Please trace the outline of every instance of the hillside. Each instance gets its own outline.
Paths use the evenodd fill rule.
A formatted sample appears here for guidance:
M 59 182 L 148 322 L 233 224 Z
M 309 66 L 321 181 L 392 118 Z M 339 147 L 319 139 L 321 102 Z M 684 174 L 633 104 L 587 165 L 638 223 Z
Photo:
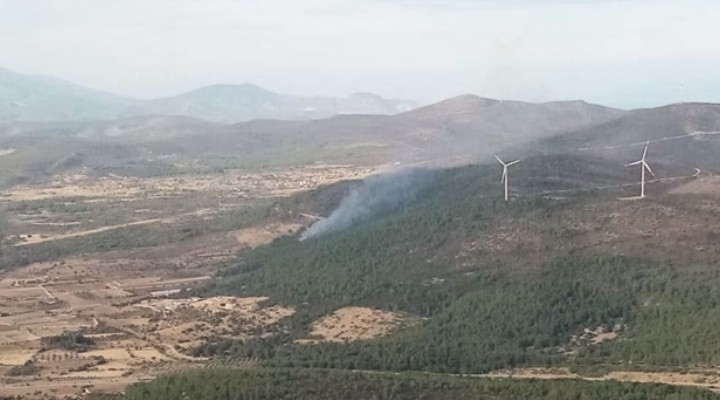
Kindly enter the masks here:
M 338 163 L 377 167 L 389 164 L 408 164 L 455 165 L 489 158 L 491 154 L 509 146 L 517 146 L 564 132 L 604 123 L 625 113 L 618 110 L 579 102 L 527 103 L 492 100 L 466 95 L 399 115 L 342 115 L 309 121 L 257 120 L 236 124 L 217 123 L 188 117 L 157 114 L 108 120 L 50 122 L 34 121 L 0 121 L 0 149 L 14 152 L 0 158 L 0 165 L 6 172 L 3 182 L 32 182 L 53 172 L 60 173 L 78 171 L 94 174 L 119 173 L 135 175 L 145 167 L 152 174 L 199 170 L 305 165 L 316 163 Z M 241 113 L 250 103 L 232 103 L 239 91 L 274 102 L 278 95 L 248 85 L 242 87 L 218 86 L 208 91 L 199 90 L 190 96 L 208 103 L 206 111 L 215 106 Z M 97 156 L 92 163 L 84 156 L 77 162 L 64 168 L 47 169 L 67 158 L 90 152 L 91 147 L 96 154 L 106 154 L 107 163 Z M 355 96 L 360 102 L 377 100 L 368 93 Z M 138 165 L 123 172 L 117 168 L 118 163 Z M 168 110 L 155 109 L 159 114 Z M 47 152 L 53 146 L 56 151 Z
M 17 181 L 13 176 L 34 176 L 30 171 L 47 167 L 83 151 L 60 144 L 55 152 L 47 153 L 45 149 L 62 138 L 83 143 L 128 164 L 155 164 L 166 171 L 215 169 L 305 165 L 315 163 L 345 163 L 376 167 L 390 164 L 447 166 L 492 160 L 491 154 L 496 152 L 523 158 L 537 154 L 569 153 L 579 155 L 586 153 L 601 157 L 614 158 L 620 163 L 632 161 L 641 154 L 643 141 L 651 140 L 650 160 L 654 163 L 680 164 L 700 168 L 714 165 L 718 148 L 711 135 L 677 137 L 683 133 L 720 131 L 719 106 L 708 104 L 684 104 L 643 110 L 623 111 L 577 101 L 542 103 L 528 103 L 487 99 L 471 95 L 464 95 L 398 115 L 339 115 L 329 118 L 306 121 L 258 120 L 236 124 L 225 124 L 179 116 L 153 115 L 98 121 L 37 122 L 0 122 L 0 150 L 13 153 L 0 158 L 0 165 L 8 165 L 6 181 Z M 115 168 L 113 163 L 104 164 L 99 158 L 96 163 L 78 163 L 61 170 L 71 172 L 80 167 L 88 168 L 90 172 L 102 174 Z M 114 150 L 132 146 L 133 158 L 123 160 L 124 154 Z
M 231 128 L 232 132 L 214 137 L 219 142 L 231 142 L 235 137 L 254 138 L 265 144 L 265 148 L 290 152 L 286 157 L 297 157 L 298 153 L 316 154 L 316 160 L 327 161 L 328 156 L 335 160 L 355 160 L 377 164 L 397 162 L 408 163 L 433 163 L 443 165 L 459 164 L 487 157 L 502 147 L 521 144 L 608 121 L 624 113 L 619 110 L 578 102 L 532 103 L 497 101 L 466 95 L 408 112 L 392 116 L 364 115 L 342 115 L 314 121 L 254 121 L 236 125 Z
M 580 149 L 594 149 L 596 153 L 626 157 L 635 157 L 642 152 L 643 142 L 650 141 L 651 149 L 680 162 L 690 162 L 699 167 L 712 166 L 716 163 L 719 149 L 717 141 L 712 139 L 720 130 L 720 105 L 708 103 L 683 103 L 654 108 L 633 110 L 616 119 L 593 126 L 584 127 L 550 139 L 539 146 L 550 152 L 563 152 Z M 635 143 L 635 146 L 621 149 L 615 147 L 619 145 L 624 146 Z
M 434 399 L 439 400 L 510 400 L 523 399 L 546 400 L 582 399 L 595 400 L 619 400 L 644 398 L 661 400 L 704 399 L 716 399 L 720 396 L 706 391 L 690 388 L 622 383 L 617 382 L 600 384 L 580 381 L 558 380 L 554 382 L 513 381 L 455 377 L 427 376 L 422 374 L 406 375 L 384 375 L 353 372 L 318 370 L 241 370 L 220 369 L 193 371 L 177 376 L 163 377 L 154 382 L 135 385 L 129 388 L 126 400 L 154 400 L 177 399 L 178 393 L 182 393 L 189 398 L 215 399 L 280 400 L 334 400 L 338 399 L 357 400 L 363 399 L 396 400 Z
M 475 95 L 462 95 L 404 113 L 403 117 L 415 120 L 448 123 L 463 126 L 482 126 L 483 130 L 499 134 L 508 133 L 517 135 L 521 132 L 528 136 L 538 132 L 552 132 L 556 133 L 588 126 L 592 126 L 600 122 L 605 122 L 622 116 L 627 113 L 622 110 L 587 103 L 583 101 L 559 101 L 543 103 L 533 103 L 482 98 Z
M 167 139 L 173 139 L 179 136 L 192 135 L 208 135 L 225 131 L 226 125 L 188 117 L 168 115 L 144 115 L 144 116 L 92 121 L 52 121 L 48 122 L 34 121 L 0 122 L 0 136 L 13 136 L 17 137 L 26 136 L 61 136 L 73 138 L 101 139 L 112 138 L 118 138 L 127 142 L 142 142 Z
M 169 148 L 166 144 L 156 152 L 145 146 L 141 146 L 132 141 L 110 141 L 91 138 L 69 136 L 60 134 L 40 134 L 42 135 L 0 136 L 0 188 L 24 184 L 31 184 L 54 179 L 61 180 L 70 175 L 76 174 L 96 177 L 113 175 L 130 176 L 140 176 L 175 175 L 193 171 L 204 171 L 213 168 L 205 164 L 197 165 L 189 156 L 179 156 L 165 152 Z M 66 128 L 58 126 L 48 130 L 61 131 Z
M 557 366 L 577 368 L 644 369 L 710 367 L 720 361 L 720 343 L 713 334 L 720 303 L 717 238 L 718 210 L 710 197 L 669 194 L 692 178 L 652 185 L 650 198 L 643 201 L 621 201 L 618 197 L 633 196 L 638 187 L 566 192 L 562 195 L 538 196 L 532 183 L 540 190 L 554 184 L 558 190 L 591 186 L 620 185 L 637 180 L 626 170 L 603 158 L 570 157 L 529 159 L 515 170 L 512 179 L 518 197 L 508 203 L 501 201 L 497 179 L 499 172 L 493 165 L 421 173 L 414 195 L 402 202 L 385 202 L 346 229 L 301 241 L 293 236 L 258 249 L 225 270 L 209 292 L 245 296 L 265 295 L 280 303 L 297 307 L 297 313 L 286 321 L 286 330 L 274 337 L 251 341 L 213 340 L 195 350 L 197 354 L 257 357 L 272 366 L 362 369 L 403 371 L 420 370 L 447 373 L 482 373 L 505 368 Z M 427 318 L 388 337 L 355 342 L 305 344 L 314 321 L 332 311 L 352 306 L 369 307 Z M 666 165 L 666 172 L 680 171 L 682 166 Z M 397 182 L 380 183 L 404 191 Z M 376 187 L 369 193 L 394 193 Z M 328 210 L 309 210 L 329 215 Z

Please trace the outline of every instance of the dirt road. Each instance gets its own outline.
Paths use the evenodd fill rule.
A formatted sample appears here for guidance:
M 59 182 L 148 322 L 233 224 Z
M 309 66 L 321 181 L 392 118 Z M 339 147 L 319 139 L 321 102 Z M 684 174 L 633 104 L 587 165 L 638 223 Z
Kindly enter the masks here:
M 37 235 L 27 238 L 25 242 L 16 243 L 15 246 L 24 246 L 41 243 L 77 237 L 81 237 L 126 227 L 151 224 L 163 222 L 162 218 L 153 219 L 138 221 L 116 225 L 106 226 L 94 229 L 64 234 L 48 236 L 43 236 Z

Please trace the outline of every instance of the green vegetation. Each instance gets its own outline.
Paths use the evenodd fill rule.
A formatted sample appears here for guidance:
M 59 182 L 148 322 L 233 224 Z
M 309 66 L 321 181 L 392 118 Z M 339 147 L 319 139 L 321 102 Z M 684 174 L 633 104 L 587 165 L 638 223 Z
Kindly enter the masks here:
M 227 209 L 219 211 L 209 219 L 194 215 L 182 216 L 182 214 L 197 210 L 205 203 L 191 196 L 175 199 L 156 199 L 140 200 L 131 206 L 137 208 L 154 207 L 160 211 L 151 215 L 145 215 L 144 219 L 166 218 L 179 215 L 172 224 L 160 223 L 122 227 L 89 235 L 70 238 L 25 246 L 14 246 L 0 242 L 0 268 L 21 266 L 35 262 L 50 261 L 79 254 L 115 250 L 133 249 L 175 243 L 205 235 L 239 229 L 283 217 L 276 209 L 278 202 L 262 203 L 240 200 Z M 60 215 L 83 215 L 83 219 L 94 222 L 76 228 L 77 230 L 94 229 L 105 226 L 112 226 L 132 222 L 127 216 L 133 214 L 132 210 L 122 202 L 103 203 L 61 202 L 55 200 L 51 201 L 45 200 L 23 202 L 12 205 L 11 212 L 29 214 L 56 213 Z M 20 234 L 19 227 L 7 227 L 3 235 Z M 0 222 L 0 235 L 4 226 Z M 158 205 L 163 200 L 166 204 Z
M 325 311 L 345 305 L 367 302 L 371 305 L 429 315 L 449 305 L 451 301 L 466 290 L 468 278 L 454 279 L 446 285 L 434 287 L 425 283 L 431 278 L 455 277 L 449 265 L 444 265 L 448 251 L 458 250 L 462 236 L 487 226 L 491 217 L 499 213 L 514 215 L 548 203 L 538 198 L 523 199 L 509 207 L 498 196 L 486 196 L 488 182 L 477 179 L 478 169 L 466 168 L 454 173 L 438 172 L 439 176 L 432 179 L 441 183 L 420 192 L 421 205 L 402 208 L 391 214 L 348 231 L 300 242 L 291 237 L 276 241 L 273 245 L 258 249 L 244 258 L 237 265 L 220 272 L 221 276 L 228 277 L 214 291 L 237 291 L 242 286 L 243 293 L 269 295 L 276 300 L 293 304 L 308 303 Z M 459 185 L 467 185 L 461 194 L 453 197 L 452 193 Z
M 334 400 L 338 399 L 355 400 L 367 399 L 388 400 L 409 400 L 422 399 L 445 400 L 577 400 L 637 400 L 642 399 L 665 400 L 686 400 L 720 399 L 720 395 L 704 390 L 655 384 L 641 384 L 614 382 L 589 382 L 573 380 L 554 380 L 546 381 L 467 378 L 418 374 L 384 374 L 330 370 L 296 370 L 292 369 L 252 370 L 211 369 L 190 371 L 179 375 L 161 377 L 151 382 L 132 385 L 126 390 L 126 400 L 163 400 L 167 399 L 228 400 L 238 399 L 249 400 Z
M 0 136 L 0 148 L 12 148 L 18 150 L 14 153 L 0 158 L 0 170 L 4 172 L 0 179 L 0 188 L 22 183 L 35 182 L 57 174 L 78 170 L 83 167 L 97 175 L 112 173 L 118 175 L 141 176 L 153 176 L 183 173 L 185 169 L 179 168 L 172 163 L 156 159 L 139 148 L 125 143 L 74 137 L 63 134 L 56 135 L 22 135 Z
M 508 204 L 489 192 L 498 185 L 483 167 L 468 167 L 447 171 L 418 201 L 342 232 L 302 242 L 287 237 L 250 253 L 219 274 L 223 277 L 206 291 L 213 294 L 266 295 L 279 302 L 294 305 L 299 311 L 287 320 L 281 334 L 274 337 L 244 341 L 212 340 L 196 349 L 197 355 L 227 355 L 257 357 L 271 366 L 477 373 L 508 367 L 569 365 L 578 368 L 623 367 L 644 368 L 715 365 L 720 361 L 720 340 L 714 333 L 720 321 L 720 263 L 708 249 L 695 259 L 687 257 L 686 246 L 713 248 L 712 236 L 699 231 L 669 252 L 664 242 L 684 233 L 637 234 L 589 246 L 590 241 L 610 220 L 604 211 L 630 213 L 637 206 L 599 195 L 555 201 L 534 197 L 519 198 Z M 343 344 L 297 345 L 293 340 L 306 337 L 310 322 L 331 311 L 351 304 L 407 312 L 429 318 L 419 325 L 386 338 Z M 621 338 L 598 344 L 573 340 L 585 329 L 622 327 Z M 718 215 L 688 203 L 676 206 L 672 199 L 658 199 L 656 207 L 679 207 L 712 226 Z M 520 173 L 516 180 L 527 179 Z
M 73 351 L 83 352 L 88 350 L 95 345 L 94 340 L 83 335 L 79 332 L 65 332 L 59 335 L 47 337 L 44 337 L 40 340 L 45 350 L 50 349 L 60 348 Z
M 8 376 L 13 376 L 11 377 L 20 376 L 35 375 L 39 373 L 40 369 L 33 360 L 27 360 L 24 364 L 15 366 L 10 369 L 6 374 Z
M 631 287 L 613 288 L 593 281 L 587 282 L 578 271 L 560 272 L 562 268 L 582 267 L 605 271 L 604 275 L 610 276 L 619 269 L 631 264 L 632 260 L 617 258 L 573 265 L 548 267 L 549 271 L 540 278 L 527 281 L 510 281 L 498 278 L 499 272 L 469 279 L 463 284 L 455 283 L 455 289 L 446 293 L 440 292 L 446 283 L 428 286 L 444 296 L 418 296 L 427 306 L 427 310 L 439 310 L 429 314 L 432 318 L 420 326 L 384 339 L 343 344 L 291 345 L 289 336 L 286 345 L 278 338 L 236 343 L 226 342 L 212 343 L 198 349 L 198 354 L 211 354 L 238 353 L 243 356 L 266 358 L 272 365 L 332 368 L 393 370 L 421 370 L 458 373 L 477 373 L 520 365 L 549 365 L 561 364 L 567 360 L 564 349 L 571 337 L 586 327 L 612 326 L 631 317 L 632 301 Z M 398 308 L 413 304 L 413 299 L 405 293 L 398 293 Z M 313 319 L 307 314 L 298 318 Z M 297 319 L 287 323 L 300 323 Z M 432 294 L 429 290 L 421 293 Z

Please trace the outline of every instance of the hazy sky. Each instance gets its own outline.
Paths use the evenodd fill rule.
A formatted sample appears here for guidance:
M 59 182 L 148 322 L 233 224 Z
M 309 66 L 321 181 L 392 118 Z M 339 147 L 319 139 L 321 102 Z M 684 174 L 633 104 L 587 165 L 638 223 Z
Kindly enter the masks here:
M 623 107 L 647 106 L 680 101 L 685 83 L 684 100 L 720 101 L 720 5 L 719 1 L 607 0 L 331 0 L 107 0 L 0 0 L 0 66 L 27 73 L 56 75 L 75 82 L 123 94 L 141 97 L 169 95 L 210 83 L 255 83 L 278 92 L 307 95 L 344 95 L 357 91 L 371 91 L 385 96 L 433 101 L 463 93 L 475 93 L 483 96 L 537 101 L 578 98 Z

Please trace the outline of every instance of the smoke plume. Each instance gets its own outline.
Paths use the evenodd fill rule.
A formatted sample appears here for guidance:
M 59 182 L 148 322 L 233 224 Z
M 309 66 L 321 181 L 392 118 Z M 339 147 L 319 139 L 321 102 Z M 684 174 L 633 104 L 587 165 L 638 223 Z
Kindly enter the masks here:
M 412 170 L 392 174 L 372 176 L 366 179 L 342 199 L 338 207 L 326 218 L 319 220 L 301 234 L 300 241 L 342 230 L 377 215 L 394 210 L 413 201 L 420 193 L 425 188 L 433 181 L 436 175 L 426 170 Z

